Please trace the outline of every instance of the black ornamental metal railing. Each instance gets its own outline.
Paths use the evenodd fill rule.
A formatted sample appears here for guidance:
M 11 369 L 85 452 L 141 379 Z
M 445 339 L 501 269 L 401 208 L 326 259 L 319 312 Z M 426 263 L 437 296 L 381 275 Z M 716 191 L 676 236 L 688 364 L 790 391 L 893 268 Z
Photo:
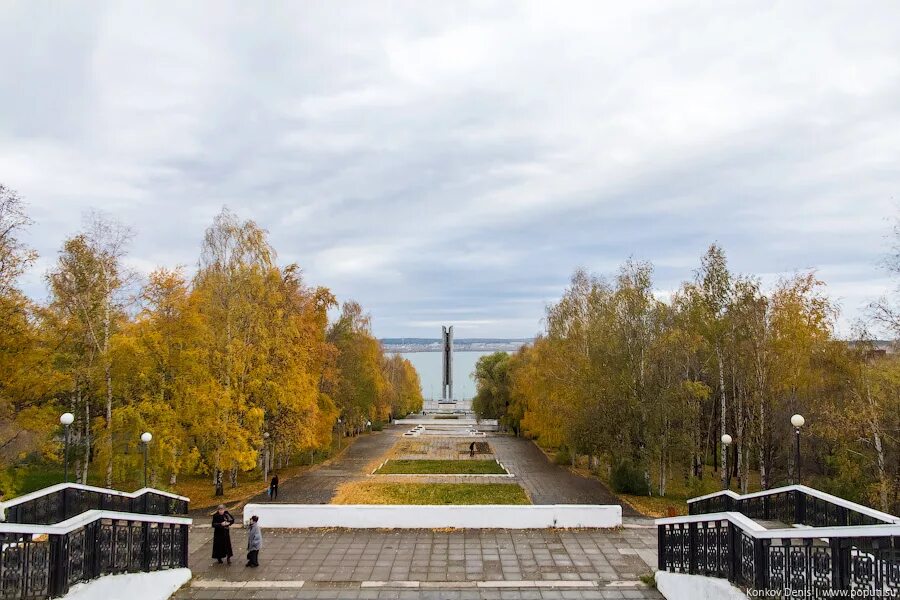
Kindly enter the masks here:
M 188 540 L 190 519 L 173 515 L 187 513 L 188 498 L 148 488 L 130 494 L 106 489 L 74 484 L 61 484 L 0 504 L 0 510 L 7 520 L 0 522 L 0 599 L 41 599 L 62 596 L 76 583 L 89 581 L 103 575 L 156 571 L 188 566 Z
M 850 597 L 900 597 L 900 519 L 803 486 L 792 487 L 742 497 L 732 493 L 710 495 L 691 502 L 691 516 L 658 519 L 658 565 L 660 570 L 727 579 L 735 585 L 769 596 L 775 595 L 811 597 L 832 595 L 838 590 Z M 784 522 L 784 527 L 769 530 L 754 519 Z M 725 508 L 709 514 L 701 511 L 717 508 L 728 501 Z M 865 524 L 847 524 L 864 520 Z M 822 506 L 826 502 L 835 506 Z
M 91 486 L 69 483 L 55 485 L 14 499 L 7 502 L 0 502 L 0 522 L 27 524 L 55 524 L 90 510 L 101 510 L 158 515 L 171 515 L 188 514 L 189 498 L 151 488 L 144 488 L 131 493 Z
M 155 571 L 188 566 L 188 529 L 192 520 L 185 518 L 92 510 L 56 525 L 0 524 L 0 599 L 41 599 L 62 596 L 76 583 L 89 581 L 103 575 Z
M 781 522 L 788 525 L 804 525 L 814 527 L 850 526 L 900 523 L 900 519 L 892 515 L 863 506 L 803 485 L 793 485 L 742 495 L 726 490 L 688 500 L 689 514 L 693 515 L 723 512 L 737 512 L 753 519 Z

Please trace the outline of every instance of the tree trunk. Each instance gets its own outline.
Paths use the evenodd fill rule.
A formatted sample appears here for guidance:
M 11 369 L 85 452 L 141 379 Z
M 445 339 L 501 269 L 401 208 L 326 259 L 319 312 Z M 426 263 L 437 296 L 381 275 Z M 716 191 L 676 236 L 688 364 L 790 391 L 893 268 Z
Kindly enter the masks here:
M 108 452 L 108 456 L 106 470 L 106 488 L 112 488 L 113 464 L 113 444 L 112 421 L 112 394 L 111 371 L 111 366 L 108 361 L 105 367 L 105 374 L 107 391 L 106 406 L 106 423 L 107 427 L 106 436 L 106 443 Z
M 726 435 L 726 417 L 727 413 L 726 406 L 726 396 L 725 387 L 724 368 L 721 349 L 717 341 L 716 350 L 717 361 L 718 363 L 720 396 L 720 436 Z M 723 488 L 727 481 L 728 473 L 726 472 L 727 450 L 724 444 L 721 444 L 720 451 L 721 476 Z
M 882 434 L 878 416 L 879 412 L 877 401 L 873 398 L 867 379 L 865 385 L 866 395 L 868 402 L 871 416 L 870 421 L 870 426 L 873 438 L 873 444 L 876 451 L 876 461 L 878 473 L 878 478 L 879 498 L 881 509 L 886 512 L 890 510 L 889 501 L 889 491 L 891 484 L 887 474 L 885 453 L 883 445 Z
M 111 362 L 109 354 L 110 324 L 110 291 L 107 284 L 104 312 L 104 342 L 103 346 L 106 392 L 106 437 L 108 456 L 106 470 L 106 487 L 111 488 L 113 483 L 112 479 L 113 475 L 113 445 L 112 422 L 112 408 L 113 398 L 111 372 Z
M 666 457 L 664 449 L 660 451 L 659 480 L 659 484 L 658 488 L 659 496 L 666 496 Z
M 85 451 L 83 469 L 81 477 L 81 482 L 84 486 L 88 484 L 88 478 L 91 450 L 90 414 L 90 403 L 88 400 L 85 404 Z
M 764 396 L 760 393 L 759 404 L 759 420 L 758 443 L 757 447 L 759 464 L 760 479 L 760 483 L 763 490 L 769 489 L 769 472 L 767 466 L 765 447 L 765 434 L 766 428 Z
M 739 489 L 744 489 L 743 464 L 744 457 L 745 437 L 744 392 L 742 386 L 737 384 L 737 380 L 735 363 L 732 357 L 731 367 L 732 377 L 732 398 L 735 408 L 735 454 L 733 463 L 734 467 L 734 473 L 737 479 Z

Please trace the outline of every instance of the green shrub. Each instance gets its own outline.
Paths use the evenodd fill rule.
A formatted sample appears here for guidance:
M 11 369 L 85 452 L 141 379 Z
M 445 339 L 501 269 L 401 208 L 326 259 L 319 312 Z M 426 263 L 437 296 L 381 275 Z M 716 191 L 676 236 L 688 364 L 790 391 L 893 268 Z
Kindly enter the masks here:
M 381 421 L 377 421 L 372 423 L 371 428 L 372 431 L 382 431 L 384 427 L 384 423 L 380 422 Z
M 567 447 L 561 446 L 557 452 L 554 458 L 554 462 L 559 465 L 569 465 L 572 461 L 572 457 Z
M 619 462 L 613 470 L 611 480 L 612 487 L 616 492 L 634 495 L 643 496 L 649 495 L 649 487 L 643 472 L 628 459 Z

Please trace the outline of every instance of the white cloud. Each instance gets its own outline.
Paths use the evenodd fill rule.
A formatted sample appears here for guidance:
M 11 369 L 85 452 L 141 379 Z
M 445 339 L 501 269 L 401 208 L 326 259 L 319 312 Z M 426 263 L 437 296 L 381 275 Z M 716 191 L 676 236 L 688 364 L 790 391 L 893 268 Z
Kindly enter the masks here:
M 544 304 L 558 296 L 576 265 L 609 274 L 628 256 L 655 261 L 660 290 L 670 290 L 689 276 L 706 244 L 722 242 L 736 271 L 779 274 L 817 266 L 844 307 L 844 324 L 857 317 L 867 298 L 894 288 L 877 266 L 897 203 L 900 149 L 900 5 L 888 0 L 841 4 L 804 1 L 768 5 L 700 0 L 688 3 L 632 2 L 484 3 L 135 3 L 52 8 L 22 1 L 0 7 L 0 180 L 26 196 L 36 223 L 28 237 L 49 265 L 63 239 L 79 227 L 82 212 L 95 207 L 114 214 L 137 230 L 131 260 L 142 272 L 157 264 L 194 266 L 203 230 L 223 204 L 268 228 L 282 259 L 299 262 L 311 283 L 330 285 L 341 298 L 354 297 L 371 310 L 380 335 L 427 335 L 442 318 L 431 309 L 440 308 L 475 335 L 531 336 L 539 327 Z M 24 281 L 30 294 L 44 297 L 38 266 Z

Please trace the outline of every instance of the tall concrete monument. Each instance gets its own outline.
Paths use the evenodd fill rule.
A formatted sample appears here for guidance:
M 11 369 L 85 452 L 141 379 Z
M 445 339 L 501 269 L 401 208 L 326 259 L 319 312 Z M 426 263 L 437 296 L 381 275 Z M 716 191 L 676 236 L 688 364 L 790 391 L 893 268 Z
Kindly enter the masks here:
M 453 349 L 453 326 L 448 327 L 442 326 L 442 381 L 441 402 L 454 402 L 453 391 L 453 378 L 452 369 L 453 361 L 452 357 Z

